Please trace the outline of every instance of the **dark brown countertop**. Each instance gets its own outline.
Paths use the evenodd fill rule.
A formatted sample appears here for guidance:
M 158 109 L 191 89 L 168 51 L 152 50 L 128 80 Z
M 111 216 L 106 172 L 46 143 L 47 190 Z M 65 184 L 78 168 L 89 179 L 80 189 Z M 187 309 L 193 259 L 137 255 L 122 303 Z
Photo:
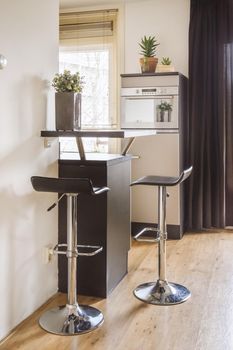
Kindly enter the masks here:
M 85 129 L 87 130 L 67 131 L 45 130 L 41 130 L 41 136 L 44 137 L 97 137 L 118 138 L 128 138 L 153 135 L 157 134 L 156 130 L 152 129 L 130 129 L 124 130 L 126 129 L 108 130 L 96 130 L 98 129 L 93 130 L 89 130 Z

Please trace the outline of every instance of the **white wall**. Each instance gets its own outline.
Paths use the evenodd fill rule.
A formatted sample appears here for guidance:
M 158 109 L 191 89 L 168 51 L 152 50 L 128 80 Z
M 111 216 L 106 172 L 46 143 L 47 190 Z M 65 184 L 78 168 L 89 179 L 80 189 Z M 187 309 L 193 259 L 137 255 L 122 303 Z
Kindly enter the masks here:
M 125 5 L 125 73 L 140 73 L 139 56 L 140 49 L 138 44 L 143 36 L 154 35 L 160 44 L 157 48 L 157 56 L 160 61 L 163 56 L 170 57 L 176 70 L 187 76 L 188 70 L 188 38 L 189 12 L 190 0 L 146 0 L 142 1 L 127 2 Z M 134 143 L 130 151 L 133 154 L 140 156 L 139 160 L 136 159 L 132 161 L 132 178 L 133 180 L 146 175 L 154 174 L 172 176 L 178 175 L 181 169 L 179 169 L 179 144 L 177 135 L 169 136 L 154 136 L 147 138 L 137 138 Z M 144 187 L 136 187 L 132 189 L 132 203 L 131 220 L 135 222 L 157 222 L 157 192 Z M 179 216 L 179 193 L 178 188 L 169 189 L 170 197 L 167 203 L 167 224 L 179 225 L 180 221 Z
M 57 144 L 47 150 L 43 146 L 43 141 L 40 137 L 40 130 L 46 127 L 47 96 L 46 80 L 50 80 L 58 69 L 58 17 L 59 5 L 58 0 L 0 0 L 0 53 L 5 55 L 8 61 L 8 65 L 4 70 L 0 70 L 0 118 L 1 122 L 0 135 L 0 242 L 0 338 L 6 336 L 8 332 L 49 298 L 57 290 L 57 271 L 56 262 L 48 265 L 43 265 L 41 257 L 42 247 L 50 243 L 56 243 L 57 237 L 57 212 L 46 213 L 46 208 L 55 200 L 55 195 L 34 192 L 30 183 L 30 176 L 48 174 L 54 177 L 57 173 Z M 51 110 L 49 122 L 52 126 L 54 116 Z
M 157 39 L 160 45 L 157 49 L 157 56 L 160 60 L 163 56 L 171 58 L 176 70 L 186 75 L 188 74 L 188 36 L 189 14 L 190 0 L 110 0 L 60 0 L 60 8 L 63 10 L 71 8 L 75 8 L 80 10 L 100 8 L 124 8 L 125 44 L 124 51 L 125 73 L 133 73 L 140 72 L 139 60 L 140 54 L 140 49 L 138 44 L 143 35 L 154 35 Z M 124 44 L 122 41 L 122 50 Z
M 60 6 L 62 10 L 73 8 L 77 10 L 84 10 L 100 8 L 119 8 L 120 21 L 119 25 L 120 31 L 120 43 L 119 48 L 121 52 L 119 56 L 122 62 L 118 63 L 121 70 L 120 73 L 141 73 L 139 64 L 140 52 L 139 42 L 144 35 L 148 35 L 155 36 L 160 44 L 157 49 L 157 56 L 160 60 L 164 57 L 170 57 L 173 65 L 177 71 L 187 76 L 188 72 L 188 38 L 189 18 L 190 0 L 97 0 L 60 0 Z M 132 178 L 136 179 L 141 176 L 152 174 L 177 175 L 180 170 L 178 164 L 178 150 L 179 146 L 178 137 L 174 135 L 173 137 L 160 137 L 156 136 L 136 139 L 130 150 L 131 153 L 140 156 L 140 160 L 132 160 Z M 152 222 L 157 221 L 156 209 L 155 205 L 156 201 L 156 195 L 148 189 L 138 187 L 132 189 L 132 221 L 139 222 Z M 178 188 L 170 190 L 172 194 L 167 206 L 167 223 L 176 225 L 179 225 L 179 199 Z
M 149 36 L 147 35 L 155 36 L 160 44 L 157 48 L 157 56 L 160 60 L 163 56 L 170 57 L 177 71 L 187 75 L 188 69 L 188 36 L 189 12 L 190 0 L 144 0 L 142 1 L 127 2 L 125 5 L 125 73 L 133 73 L 140 72 L 139 59 L 140 55 L 139 54 L 140 50 L 138 44 L 144 35 Z
M 0 135 L 0 172 L 1 176 L 0 189 L 0 301 L 0 338 L 4 337 L 12 328 L 29 315 L 55 292 L 57 287 L 57 274 L 56 261 L 48 265 L 43 265 L 41 257 L 42 247 L 57 240 L 57 212 L 46 213 L 46 208 L 55 199 L 55 195 L 33 192 L 30 182 L 30 176 L 35 174 L 57 176 L 57 144 L 47 150 L 43 146 L 43 141 L 39 136 L 40 131 L 47 125 L 53 125 L 53 112 L 49 113 L 50 120 L 46 122 L 47 96 L 46 80 L 50 80 L 58 69 L 58 0 L 0 0 L 0 52 L 8 58 L 8 66 L 0 72 L 0 118 L 1 122 Z M 158 50 L 158 57 L 170 56 L 177 70 L 187 75 L 187 40 L 188 32 L 189 0 L 140 0 L 125 2 L 125 50 L 124 54 L 125 72 L 139 72 L 138 57 L 138 43 L 143 35 L 155 35 L 161 44 Z M 78 6 L 80 2 L 76 1 L 67 1 L 70 6 Z M 62 7 L 66 8 L 66 0 L 62 0 Z M 99 5 L 100 1 L 92 1 L 92 5 Z M 88 6 L 88 1 L 83 1 L 82 5 Z M 110 6 L 109 1 L 104 2 Z

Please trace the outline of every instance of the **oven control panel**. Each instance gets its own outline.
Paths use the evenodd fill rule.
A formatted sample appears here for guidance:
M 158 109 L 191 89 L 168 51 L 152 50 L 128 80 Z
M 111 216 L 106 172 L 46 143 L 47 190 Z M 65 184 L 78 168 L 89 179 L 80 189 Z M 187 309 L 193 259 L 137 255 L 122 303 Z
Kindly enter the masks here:
M 162 96 L 173 95 L 178 95 L 178 86 L 169 86 L 167 87 L 142 87 L 122 88 L 121 91 L 121 96 L 159 96 L 164 95 Z

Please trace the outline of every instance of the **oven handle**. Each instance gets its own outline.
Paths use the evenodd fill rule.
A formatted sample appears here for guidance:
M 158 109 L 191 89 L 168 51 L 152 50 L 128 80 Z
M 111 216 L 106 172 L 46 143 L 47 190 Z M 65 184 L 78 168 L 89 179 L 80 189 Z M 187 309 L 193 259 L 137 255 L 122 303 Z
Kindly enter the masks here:
M 121 97 L 128 100 L 134 100 L 149 99 L 153 99 L 151 100 L 157 99 L 161 100 L 162 99 L 175 99 L 173 98 L 177 96 L 178 95 L 173 95 L 165 96 L 159 95 L 161 96 L 137 96 L 133 97 L 123 96 Z

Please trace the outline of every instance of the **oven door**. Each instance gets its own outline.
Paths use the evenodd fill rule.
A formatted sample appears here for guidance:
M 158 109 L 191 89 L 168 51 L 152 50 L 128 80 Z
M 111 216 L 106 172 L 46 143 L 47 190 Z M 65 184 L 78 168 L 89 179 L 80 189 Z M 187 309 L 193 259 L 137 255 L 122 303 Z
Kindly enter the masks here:
M 178 113 L 177 96 L 128 96 L 121 97 L 121 128 L 125 129 L 129 128 L 148 129 L 152 128 L 155 129 L 178 129 Z
M 145 97 L 133 96 L 127 97 L 125 96 L 121 98 L 121 128 L 133 128 L 146 129 L 155 128 L 155 101 L 154 97 Z

